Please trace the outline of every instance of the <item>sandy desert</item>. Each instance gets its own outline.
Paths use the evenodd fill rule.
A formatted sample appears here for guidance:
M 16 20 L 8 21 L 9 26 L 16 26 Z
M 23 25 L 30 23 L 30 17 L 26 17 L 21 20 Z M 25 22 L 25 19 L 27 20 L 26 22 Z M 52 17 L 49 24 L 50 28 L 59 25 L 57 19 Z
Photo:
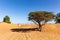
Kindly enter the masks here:
M 28 27 L 26 28 L 31 27 L 37 27 L 35 25 L 31 25 L 27 24 L 23 25 L 20 25 L 20 27 L 16 24 L 9 24 L 2 22 L 0 22 L 0 40 L 60 40 L 60 24 L 46 24 L 42 26 L 42 32 L 37 31 L 33 31 L 23 32 L 13 32 L 9 29 L 16 28 L 21 28 L 21 27 L 25 28 Z

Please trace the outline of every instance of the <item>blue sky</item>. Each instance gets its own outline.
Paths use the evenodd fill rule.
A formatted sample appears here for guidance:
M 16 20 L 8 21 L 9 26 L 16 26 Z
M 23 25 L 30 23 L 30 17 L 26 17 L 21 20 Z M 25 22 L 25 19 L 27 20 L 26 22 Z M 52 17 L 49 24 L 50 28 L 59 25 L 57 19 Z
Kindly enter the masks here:
M 0 0 L 0 22 L 4 21 L 3 20 L 3 16 L 4 18 L 7 14 L 11 19 L 11 22 L 14 23 L 30 23 L 28 20 L 28 16 L 29 12 L 34 11 L 50 11 L 55 13 L 53 14 L 58 14 L 56 13 L 60 12 L 60 0 Z

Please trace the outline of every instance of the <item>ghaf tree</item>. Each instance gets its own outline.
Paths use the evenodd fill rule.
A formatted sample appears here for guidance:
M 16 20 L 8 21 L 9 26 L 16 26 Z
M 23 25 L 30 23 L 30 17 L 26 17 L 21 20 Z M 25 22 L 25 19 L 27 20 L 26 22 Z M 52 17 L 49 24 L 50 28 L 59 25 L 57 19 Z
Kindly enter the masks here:
M 56 16 L 56 23 L 60 23 L 60 14 L 59 12 Z
M 10 23 L 12 23 L 10 21 L 10 17 L 9 16 L 5 16 L 3 20 L 3 22 Z

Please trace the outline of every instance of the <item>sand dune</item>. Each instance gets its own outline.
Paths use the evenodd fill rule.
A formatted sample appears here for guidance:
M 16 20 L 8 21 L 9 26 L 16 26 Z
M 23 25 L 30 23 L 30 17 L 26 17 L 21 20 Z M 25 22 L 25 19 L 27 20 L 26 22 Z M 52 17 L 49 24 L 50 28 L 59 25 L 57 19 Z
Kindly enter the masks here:
M 16 24 L 9 24 L 2 22 L 0 24 L 0 40 L 60 40 L 60 24 L 45 24 L 43 27 L 42 25 L 43 29 L 42 27 L 42 32 L 36 31 L 23 32 L 13 32 L 9 29 L 15 28 L 19 28 L 22 27 L 26 28 L 26 27 L 30 28 L 28 27 L 36 27 L 36 25 L 31 25 L 27 24 L 25 25 L 21 25 L 20 27 Z

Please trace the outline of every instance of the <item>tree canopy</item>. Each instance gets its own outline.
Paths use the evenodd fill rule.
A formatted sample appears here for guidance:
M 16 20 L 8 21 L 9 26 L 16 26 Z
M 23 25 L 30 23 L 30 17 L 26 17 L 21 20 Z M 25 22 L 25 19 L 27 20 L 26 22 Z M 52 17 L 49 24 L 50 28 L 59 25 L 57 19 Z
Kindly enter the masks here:
M 42 27 L 41 22 L 44 21 L 46 22 L 52 19 L 54 19 L 55 15 L 54 16 L 53 12 L 41 11 L 37 11 L 35 12 L 30 12 L 28 16 L 28 19 L 38 24 L 39 26 L 39 28 L 40 32 Z
M 10 23 L 12 23 L 10 21 L 10 17 L 9 16 L 5 16 L 3 20 L 3 22 Z
M 56 23 L 60 23 L 60 14 L 59 12 L 56 16 Z

